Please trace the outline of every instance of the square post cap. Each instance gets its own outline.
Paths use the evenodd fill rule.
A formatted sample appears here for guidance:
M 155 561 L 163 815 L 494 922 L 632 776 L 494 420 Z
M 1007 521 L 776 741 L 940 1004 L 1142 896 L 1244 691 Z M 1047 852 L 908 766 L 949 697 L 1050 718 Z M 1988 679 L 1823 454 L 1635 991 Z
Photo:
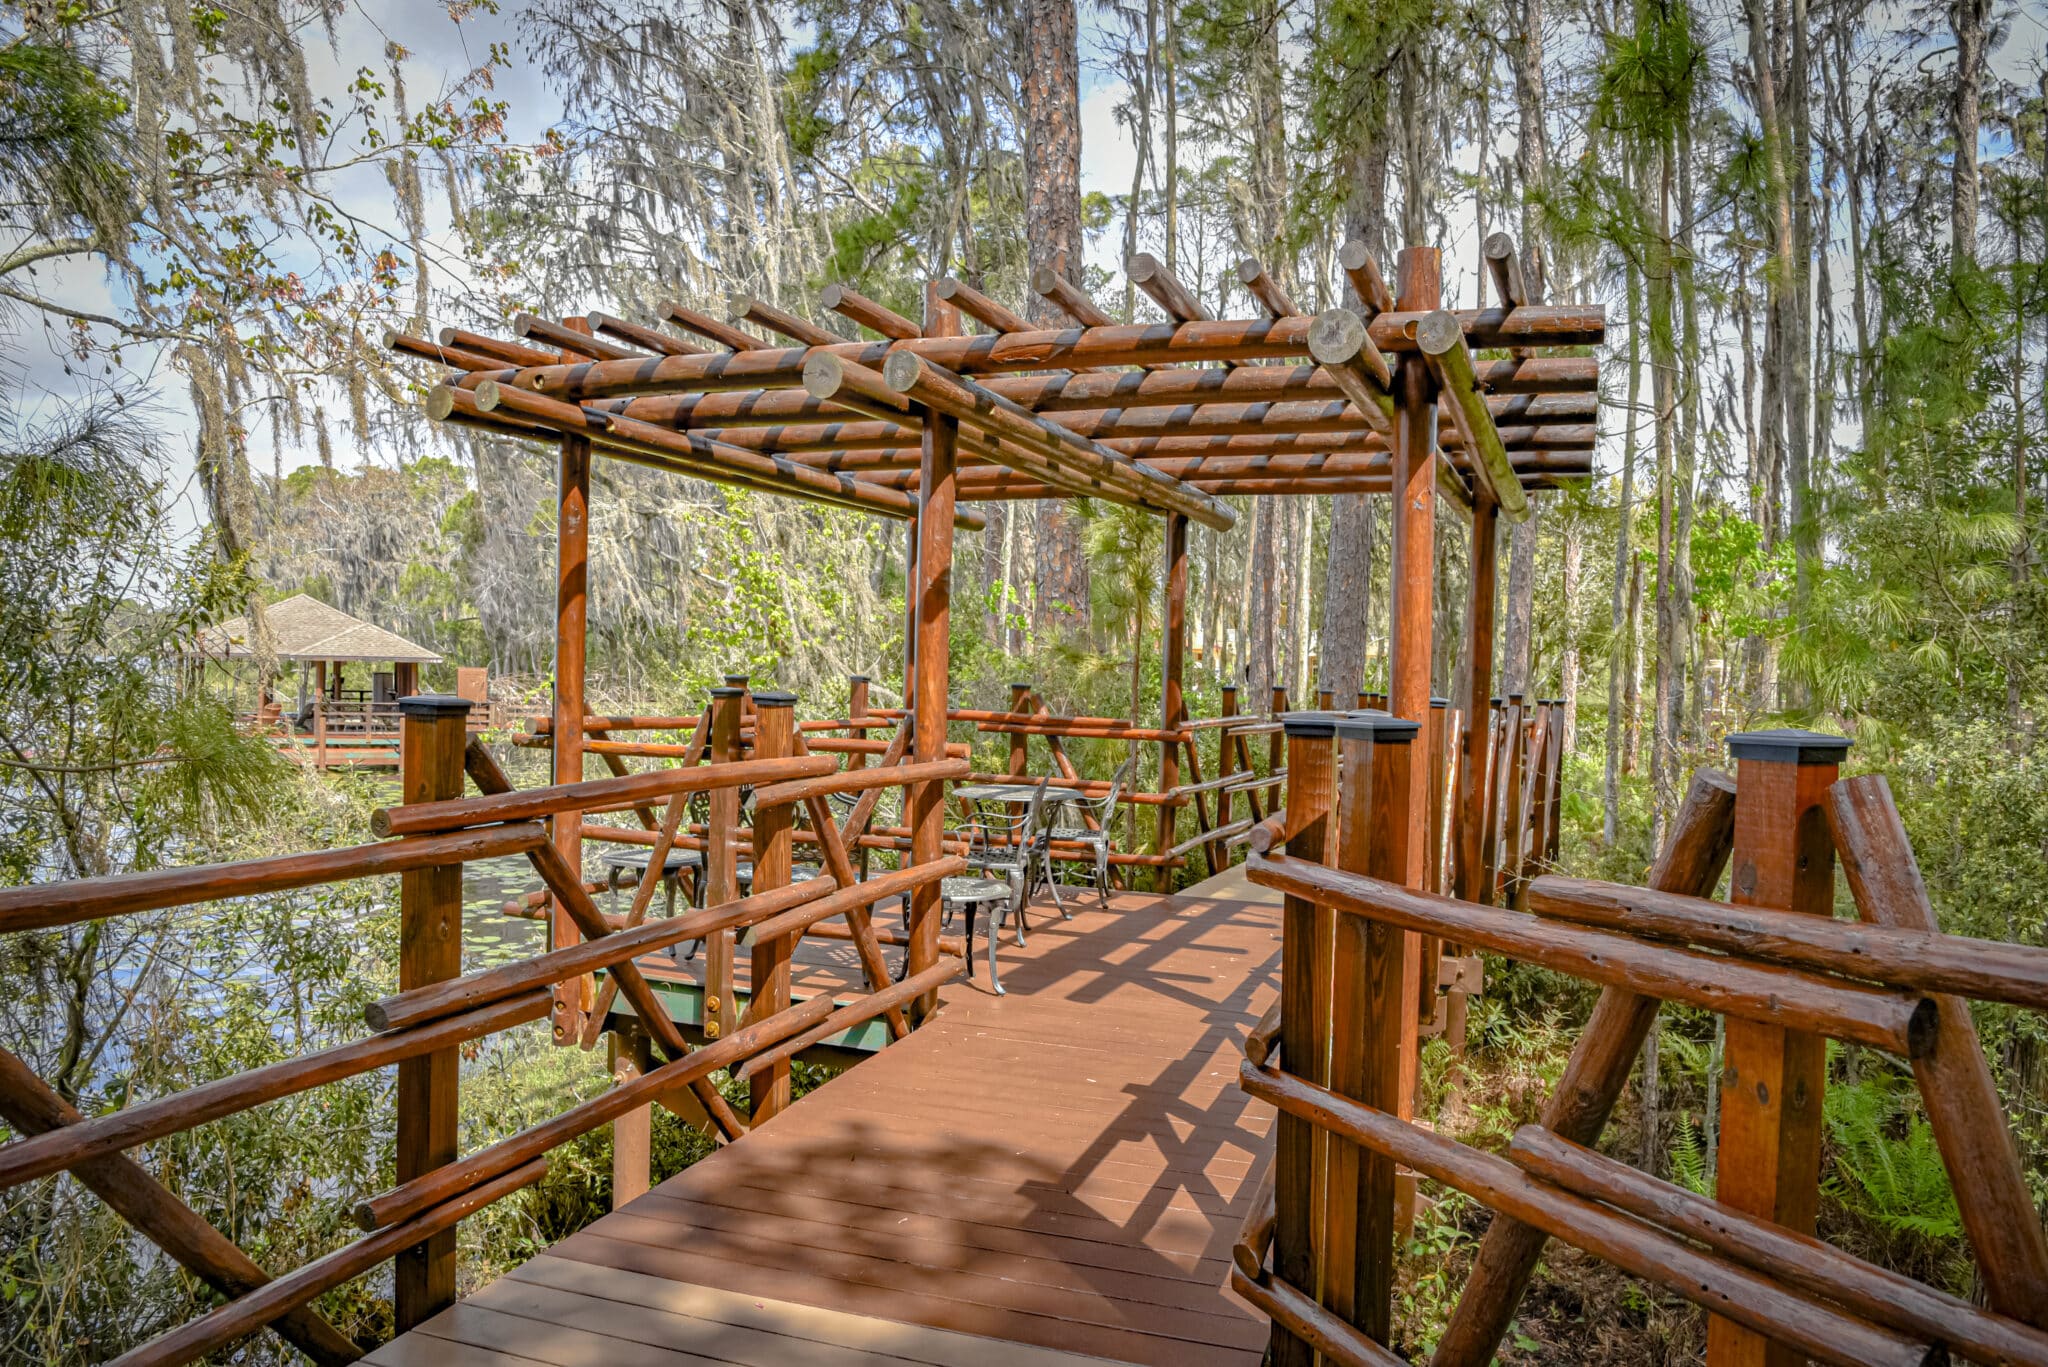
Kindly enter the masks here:
M 1284 733 L 1288 738 L 1327 739 L 1335 734 L 1335 723 L 1345 715 L 1337 711 L 1315 710 L 1282 712 L 1279 718 L 1283 726 Z
M 1849 738 L 1795 728 L 1782 728 L 1733 734 L 1727 738 L 1728 751 L 1733 759 L 1802 764 L 1839 764 L 1846 756 L 1851 744 Z
M 848 676 L 849 683 L 863 683 L 870 682 L 870 676 L 863 674 L 853 674 Z
M 715 700 L 727 700 L 743 696 L 745 692 L 744 688 L 736 686 L 715 686 L 709 690 L 711 697 Z
M 780 690 L 759 690 L 754 693 L 754 700 L 757 708 L 764 707 L 778 708 L 783 707 L 793 707 L 797 700 L 793 693 Z
M 1412 741 L 1419 732 L 1420 722 L 1393 716 L 1385 711 L 1365 710 L 1343 714 L 1335 724 L 1335 733 L 1340 741 L 1369 740 L 1374 744 L 1405 743 Z
M 433 720 L 450 717 L 467 717 L 473 706 L 472 700 L 460 696 L 443 694 L 413 694 L 398 700 L 398 707 L 402 716 L 408 719 Z

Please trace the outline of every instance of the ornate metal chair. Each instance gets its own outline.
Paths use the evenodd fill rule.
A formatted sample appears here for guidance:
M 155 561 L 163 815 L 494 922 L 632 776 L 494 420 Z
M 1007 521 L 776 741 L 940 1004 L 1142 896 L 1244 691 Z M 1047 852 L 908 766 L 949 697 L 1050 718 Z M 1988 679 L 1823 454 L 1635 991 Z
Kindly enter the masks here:
M 970 869 L 1007 882 L 1011 891 L 1007 913 L 1016 917 L 1016 940 L 1021 947 L 1025 942 L 1025 907 L 1038 882 L 1045 878 L 1046 839 L 1040 823 L 1045 791 L 1052 780 L 1042 778 L 1021 810 L 1003 816 L 976 809 L 958 831 L 967 840 L 966 858 Z M 1002 923 L 1000 915 L 987 929 L 992 939 Z
M 1099 800 L 1077 804 L 1094 818 L 1095 827 L 1054 827 L 1049 833 L 1049 841 L 1080 844 L 1087 848 L 1093 865 L 1092 880 L 1102 904 L 1107 906 L 1109 851 L 1114 826 L 1120 814 L 1119 801 L 1123 788 L 1130 782 L 1135 769 L 1135 757 L 1131 757 L 1114 773 L 1107 794 Z M 1060 895 L 1061 882 L 1057 876 L 1058 864 L 1075 862 L 1071 857 L 1054 862 L 1048 847 L 1048 879 L 1056 904 L 1064 917 L 1067 913 Z

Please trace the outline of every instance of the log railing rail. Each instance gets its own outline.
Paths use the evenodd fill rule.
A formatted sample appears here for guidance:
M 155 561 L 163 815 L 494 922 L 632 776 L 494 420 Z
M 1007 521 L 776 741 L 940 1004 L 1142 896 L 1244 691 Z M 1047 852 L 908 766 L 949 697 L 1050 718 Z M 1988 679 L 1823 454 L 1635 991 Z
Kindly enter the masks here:
M 1495 1213 L 1432 1364 L 1477 1367 L 1492 1361 L 1548 1238 L 1559 1238 L 1708 1311 L 1708 1367 L 1746 1363 L 1929 1364 L 1956 1354 L 1978 1363 L 2048 1365 L 2048 1247 L 1966 1005 L 1969 999 L 2048 1009 L 2048 949 L 1944 935 L 1935 927 L 1901 822 L 1880 777 L 1836 780 L 1846 741 L 1804 732 L 1759 732 L 1730 738 L 1738 775 L 1698 774 L 1646 889 L 1524 874 L 1518 899 L 1540 915 L 1443 896 L 1417 887 L 1403 850 L 1418 725 L 1375 713 L 1290 713 L 1287 807 L 1250 832 L 1249 877 L 1285 895 L 1280 1000 L 1247 1038 L 1241 1086 L 1280 1111 L 1271 1193 L 1255 1198 L 1232 1258 L 1231 1286 L 1273 1320 L 1272 1363 L 1392 1364 L 1392 1287 L 1404 1170 L 1468 1193 Z M 1429 935 L 1522 958 L 1601 985 L 1602 995 L 1538 1123 L 1518 1131 L 1505 1156 L 1478 1151 L 1412 1122 L 1418 942 Z M 1963 1213 L 1989 1305 L 1975 1305 L 1860 1260 L 1813 1237 L 1822 1157 L 1818 1129 L 1828 1036 L 1888 1051 L 1912 1067 Z M 1728 1042 L 1717 1197 L 1701 1197 L 1592 1151 L 1664 999 L 1725 1014 Z M 1547 718 L 1512 701 L 1495 728 L 1532 763 L 1545 763 Z M 1500 867 L 1525 869 L 1548 837 L 1538 783 Z M 1829 884 L 1839 848 L 1864 923 L 1829 920 Z M 1707 900 L 1732 859 L 1734 905 Z M 1518 760 L 1511 748 L 1494 758 L 1501 773 Z
M 861 880 L 844 843 L 860 826 L 834 822 L 825 794 L 859 792 L 858 823 L 882 789 L 965 773 L 964 761 L 842 769 L 834 757 L 808 754 L 788 718 L 789 695 L 755 695 L 760 724 L 754 757 L 516 791 L 481 742 L 466 735 L 467 701 L 431 695 L 404 699 L 406 802 L 375 813 L 380 842 L 341 849 L 0 890 L 0 934 L 377 876 L 400 875 L 401 989 L 364 1009 L 369 1036 L 88 1118 L 68 1106 L 15 1055 L 0 1050 L 0 1116 L 20 1136 L 0 1146 L 0 1190 L 68 1170 L 155 1245 L 228 1298 L 226 1304 L 121 1356 L 122 1367 L 169 1367 L 224 1348 L 268 1325 L 319 1364 L 351 1362 L 366 1351 L 310 1306 L 319 1294 L 395 1258 L 398 1328 L 415 1326 L 453 1301 L 456 1223 L 545 1175 L 549 1150 L 604 1123 L 624 1124 L 658 1102 L 734 1141 L 787 1104 L 788 1062 L 804 1049 L 882 1015 L 906 1033 L 905 1004 L 962 972 L 963 946 L 941 938 L 935 963 L 892 982 L 868 909 L 965 869 L 953 854 Z M 275 1280 L 127 1155 L 126 1151 L 290 1095 L 395 1063 L 399 1184 L 355 1208 L 364 1237 Z M 461 1046 L 553 1015 L 555 997 L 598 972 L 634 1008 L 631 1016 L 594 1015 L 647 1063 L 600 1096 L 463 1158 L 454 1151 Z M 674 840 L 691 795 L 732 793 L 752 785 L 757 851 L 753 892 L 668 919 L 641 921 L 662 870 L 658 850 L 622 924 L 599 913 L 579 873 L 549 837 L 550 821 L 583 812 L 663 807 L 655 841 Z M 465 863 L 523 854 L 581 932 L 581 940 L 464 977 L 460 961 L 461 880 Z M 693 1048 L 634 964 L 638 957 L 685 941 L 744 935 L 755 957 L 753 1003 L 738 1027 Z M 793 1002 L 786 972 L 797 941 L 808 932 L 856 942 L 867 991 L 849 1002 L 826 992 Z M 818 877 L 791 884 L 786 851 L 797 809 L 809 816 L 825 857 Z M 743 1121 L 710 1083 L 720 1069 L 748 1082 L 754 1098 Z M 738 834 L 715 803 L 708 845 L 736 849 Z M 482 794 L 461 797 L 466 772 Z M 637 1044 L 643 1031 L 660 1057 Z

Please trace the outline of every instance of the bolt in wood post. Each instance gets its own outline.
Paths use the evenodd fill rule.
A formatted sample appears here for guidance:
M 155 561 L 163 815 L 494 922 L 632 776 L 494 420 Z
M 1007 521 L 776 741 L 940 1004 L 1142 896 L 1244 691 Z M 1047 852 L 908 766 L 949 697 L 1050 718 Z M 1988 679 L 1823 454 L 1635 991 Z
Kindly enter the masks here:
M 738 898 L 739 792 L 733 788 L 720 788 L 708 794 L 709 810 L 705 856 L 706 906 L 719 906 Z M 707 1039 L 725 1038 L 736 1027 L 739 1016 L 734 997 L 735 934 L 730 928 L 714 932 L 704 943 L 706 970 L 702 1028 Z M 738 761 L 744 691 L 735 687 L 712 688 L 711 722 L 708 752 L 713 765 Z
M 1409 933 L 1358 916 L 1336 915 L 1332 927 L 1328 1086 L 1339 1093 L 1393 1115 L 1403 1108 L 1403 1055 L 1416 1036 L 1416 1020 L 1407 995 Z M 1396 1164 L 1388 1157 L 1335 1137 L 1328 1140 L 1321 1302 L 1378 1343 L 1390 1342 L 1396 1234 Z M 1336 721 L 1338 817 L 1332 852 L 1338 868 L 1396 882 L 1404 880 L 1409 864 L 1411 777 L 1418 723 L 1369 711 Z
M 1174 731 L 1186 720 L 1183 692 L 1188 577 L 1188 517 L 1175 512 L 1166 517 L 1165 553 L 1166 563 L 1164 638 L 1162 664 L 1162 730 Z M 1175 845 L 1177 807 L 1169 801 L 1159 807 L 1154 853 L 1162 855 Z M 1179 749 L 1173 742 L 1161 742 L 1159 791 L 1166 794 L 1180 783 Z M 1172 888 L 1172 871 L 1163 861 L 1155 871 L 1154 892 L 1164 894 Z M 1131 787 L 1138 786 L 1134 772 Z
M 789 886 L 795 808 L 785 805 L 757 809 L 754 820 L 753 894 L 758 894 Z M 789 1007 L 791 994 L 791 960 L 795 936 L 756 941 L 752 951 L 750 1020 L 763 1021 Z M 784 691 L 756 691 L 756 759 L 782 758 L 795 752 L 795 696 Z M 749 1082 L 750 1122 L 757 1125 L 778 1115 L 791 1101 L 791 1072 L 785 1057 L 752 1076 Z
M 1727 1017 L 1721 1090 L 1722 1110 L 1716 1193 L 1721 1203 L 1805 1234 L 1813 1234 L 1817 1212 L 1825 1079 L 1825 1039 L 1790 1031 Z M 1737 734 L 1727 740 L 1738 766 L 1730 900 L 1736 905 L 1781 909 L 1789 915 L 1832 915 L 1834 855 L 1826 817 L 1827 800 L 1849 743 L 1843 738 L 1795 729 Z M 1708 1367 L 1803 1367 L 1806 1355 L 1718 1316 L 1708 1320 Z
M 396 1095 L 396 1179 L 401 1185 L 456 1160 L 460 1052 L 453 1047 L 398 1063 Z M 400 892 L 399 988 L 402 992 L 461 976 L 463 869 L 459 862 L 402 874 Z M 410 804 L 458 798 L 463 794 L 468 700 L 448 695 L 416 695 L 400 701 L 405 762 L 401 775 L 402 800 Z M 396 1325 L 401 1333 L 419 1324 L 455 1302 L 456 1232 L 451 1228 L 397 1255 L 394 1268 Z
M 1283 1067 L 1317 1084 L 1323 1082 L 1328 1023 L 1317 1015 L 1318 982 L 1327 975 L 1328 959 L 1317 933 L 1318 909 L 1308 900 L 1288 897 L 1282 910 L 1281 1039 Z M 1309 1292 L 1317 1286 L 1315 1256 L 1318 1187 L 1316 1127 L 1307 1121 L 1284 1113 L 1278 1117 L 1274 1165 L 1277 1220 L 1273 1258 L 1277 1276 Z M 1324 863 L 1333 790 L 1335 713 L 1302 713 L 1285 715 L 1287 811 L 1323 813 L 1323 817 L 1306 825 L 1285 849 L 1288 856 Z M 1269 1361 L 1273 1367 L 1311 1367 L 1316 1355 L 1308 1345 L 1277 1324 L 1272 1329 Z

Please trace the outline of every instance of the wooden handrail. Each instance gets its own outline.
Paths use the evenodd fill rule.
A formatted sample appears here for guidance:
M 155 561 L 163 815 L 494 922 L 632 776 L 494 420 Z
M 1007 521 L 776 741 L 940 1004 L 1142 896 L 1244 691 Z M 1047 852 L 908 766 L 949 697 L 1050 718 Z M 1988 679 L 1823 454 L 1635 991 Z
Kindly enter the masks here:
M 522 821 L 488 830 L 468 830 L 337 849 L 224 863 L 136 872 L 55 883 L 34 884 L 0 890 L 0 934 L 53 927 L 96 918 L 289 890 L 357 878 L 399 874 L 436 866 L 522 853 L 547 839 L 543 827 Z
M 1680 1001 L 1733 1016 L 1868 1045 L 1909 1059 L 1925 1056 L 1935 1045 L 1936 1009 L 1930 1000 L 1907 993 L 1867 987 L 1792 969 L 1751 963 L 1652 944 L 1628 936 L 1539 920 L 1517 913 L 1419 892 L 1380 880 L 1270 854 L 1247 860 L 1250 880 L 1341 912 L 1505 954 L 1593 982 L 1623 986 L 1658 999 Z
M 504 822 L 528 821 L 561 813 L 587 811 L 608 804 L 635 806 L 680 792 L 707 792 L 821 775 L 835 771 L 837 765 L 823 757 L 783 758 L 655 770 L 623 777 L 558 784 L 497 794 L 379 808 L 372 816 L 372 830 L 384 836 L 456 830 Z

